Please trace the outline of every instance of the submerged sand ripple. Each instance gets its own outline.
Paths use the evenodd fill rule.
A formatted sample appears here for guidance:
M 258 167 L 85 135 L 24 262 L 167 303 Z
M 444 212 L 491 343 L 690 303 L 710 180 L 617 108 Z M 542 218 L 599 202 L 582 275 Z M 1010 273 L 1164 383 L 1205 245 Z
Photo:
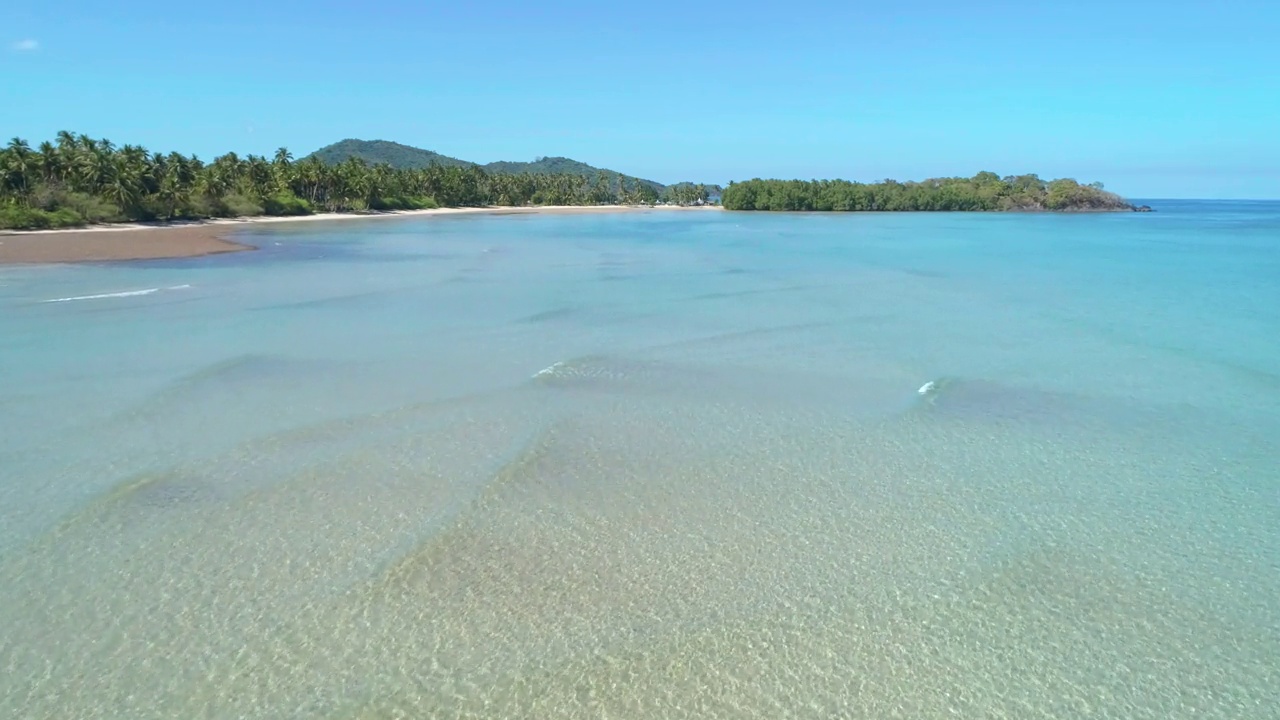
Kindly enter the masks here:
M 875 422 L 715 400 L 604 394 L 549 395 L 535 383 L 498 396 L 411 407 L 244 446 L 193 476 L 181 470 L 127 484 L 67 522 L 56 536 L 1 564 L 0 603 L 21 610 L 0 659 L 6 690 L 0 708 L 11 717 L 604 717 L 1243 717 L 1280 699 L 1273 651 L 1280 637 L 1278 611 L 1232 582 L 1256 561 L 1214 532 L 1188 524 L 1193 509 L 1144 492 L 1146 478 L 1181 472 L 1191 458 L 1150 456 L 1139 469 L 1125 439 L 960 422 L 911 413 Z M 1180 553 L 1213 557 L 1190 586 Z M 1204 501 L 1235 508 L 1243 496 L 1229 491 Z M 240 491 L 204 493 L 222 478 L 233 478 Z M 294 460 L 318 446 L 333 450 L 313 463 Z

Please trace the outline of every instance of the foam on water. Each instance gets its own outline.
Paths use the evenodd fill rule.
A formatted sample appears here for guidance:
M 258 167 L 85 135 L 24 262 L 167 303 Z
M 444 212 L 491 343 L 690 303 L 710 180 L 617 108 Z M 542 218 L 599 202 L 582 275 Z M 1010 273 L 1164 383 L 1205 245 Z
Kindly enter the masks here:
M 163 291 L 167 291 L 188 289 L 192 286 L 190 284 L 180 285 L 162 288 L 155 288 L 78 296 L 59 298 L 41 301 L 47 303 L 56 303 L 131 297 L 144 296 Z
M 0 716 L 82 718 L 1007 717 L 1262 718 L 1280 704 L 1279 418 L 1255 396 L 1275 334 L 1256 326 L 1225 354 L 1181 334 L 1184 314 L 1162 315 L 1172 353 L 1152 352 L 1153 338 L 1114 343 L 1082 323 L 1063 333 L 1063 317 L 1105 308 L 1105 293 L 1081 294 L 1109 265 L 1073 266 L 990 249 L 1111 237 L 1150 268 L 1142 217 L 771 217 L 510 217 L 308 229 L 344 244 L 346 264 L 293 258 L 124 266 L 15 277 L 12 298 L 38 297 L 43 284 L 227 288 L 180 306 L 140 306 L 108 315 L 14 301 L 0 310 L 0 338 L 23 339 L 0 355 L 4 420 L 77 401 L 103 419 L 36 433 L 15 423 L 1 448 L 0 513 Z M 1204 277 L 1179 292 L 1223 299 Z M 601 275 L 601 265 L 638 270 L 625 284 Z M 363 273 L 360 247 L 377 256 L 376 272 Z M 472 283 L 422 282 L 466 271 Z

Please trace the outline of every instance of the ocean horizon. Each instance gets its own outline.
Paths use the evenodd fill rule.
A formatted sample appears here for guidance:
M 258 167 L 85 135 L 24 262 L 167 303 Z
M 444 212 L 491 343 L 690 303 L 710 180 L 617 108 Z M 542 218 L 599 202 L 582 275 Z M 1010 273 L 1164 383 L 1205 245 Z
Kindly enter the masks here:
M 1021 717 L 1264 718 L 1280 707 L 1280 249 L 1280 201 L 1143 200 L 1155 213 L 672 213 L 465 215 L 250 226 L 233 237 L 259 250 L 188 259 L 0 268 L 0 716 L 16 718 L 766 717 L 847 718 Z

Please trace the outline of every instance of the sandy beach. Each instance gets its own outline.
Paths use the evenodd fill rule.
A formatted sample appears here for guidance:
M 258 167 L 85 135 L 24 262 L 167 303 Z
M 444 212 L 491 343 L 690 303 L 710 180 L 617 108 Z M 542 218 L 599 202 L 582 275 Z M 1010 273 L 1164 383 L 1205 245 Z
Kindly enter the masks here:
M 707 211 L 720 209 L 715 207 L 641 206 L 608 205 L 604 206 L 562 206 L 451 208 L 373 213 L 325 213 L 305 216 L 279 217 L 270 216 L 171 223 L 124 223 L 68 229 L 28 231 L 0 231 L 0 264 L 39 264 L 183 258 L 252 250 L 253 246 L 233 241 L 236 232 L 256 225 L 278 223 L 323 222 L 469 214 L 581 214 L 631 212 Z

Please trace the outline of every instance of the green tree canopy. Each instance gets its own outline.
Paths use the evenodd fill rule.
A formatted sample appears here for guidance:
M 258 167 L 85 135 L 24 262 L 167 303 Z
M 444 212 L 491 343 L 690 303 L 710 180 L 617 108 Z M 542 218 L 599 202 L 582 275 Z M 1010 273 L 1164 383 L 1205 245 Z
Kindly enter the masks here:
M 325 211 L 358 211 L 499 205 L 516 206 L 544 204 L 572 205 L 621 203 L 648 204 L 658 201 L 657 184 L 605 171 L 585 175 L 579 167 L 564 173 L 541 172 L 493 173 L 460 161 L 398 169 L 387 163 L 371 163 L 353 155 L 331 164 L 314 155 L 296 162 L 287 148 L 278 148 L 272 158 L 228 153 L 206 163 L 191 155 L 151 153 L 139 146 L 127 145 L 118 148 L 109 141 L 60 131 L 53 142 L 44 142 L 34 151 L 26 141 L 15 137 L 0 152 L 0 227 L 19 228 L 57 227 L 116 221 L 163 220 L 254 215 L 291 215 Z
M 983 171 L 970 178 L 941 178 L 905 183 L 889 180 L 879 183 L 864 184 L 840 180 L 753 180 L 732 184 L 723 191 L 722 202 L 727 210 L 794 211 L 1033 211 L 1038 210 L 1073 211 L 1132 210 L 1133 206 L 1117 195 L 1104 190 L 1100 183 L 1082 185 L 1071 179 L 1059 179 L 1047 183 L 1034 174 L 1001 178 L 994 173 Z

